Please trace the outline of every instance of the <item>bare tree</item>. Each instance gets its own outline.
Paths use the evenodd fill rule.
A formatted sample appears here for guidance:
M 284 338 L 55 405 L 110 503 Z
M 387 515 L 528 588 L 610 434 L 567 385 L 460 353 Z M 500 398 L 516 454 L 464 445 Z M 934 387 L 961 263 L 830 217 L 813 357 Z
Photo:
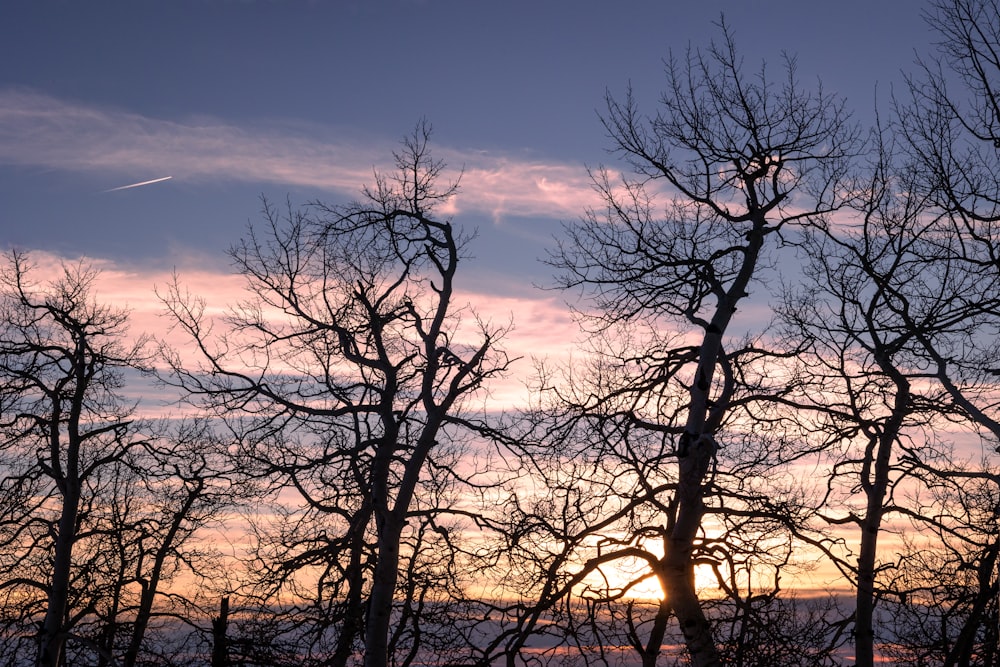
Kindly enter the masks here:
M 998 559 L 1000 548 L 997 519 L 1000 508 L 996 465 L 984 459 L 966 458 L 956 446 L 943 446 L 918 464 L 926 480 L 924 490 L 912 500 L 921 518 L 913 520 L 913 534 L 891 571 L 886 586 L 892 593 L 883 599 L 885 624 L 895 641 L 886 644 L 886 655 L 902 665 L 938 664 L 948 667 L 995 664 L 998 656 L 998 604 L 1000 592 L 998 577 Z
M 206 419 L 182 419 L 159 434 L 131 469 L 140 473 L 130 478 L 139 505 L 131 511 L 124 511 L 116 523 L 116 533 L 133 541 L 133 555 L 121 559 L 125 584 L 133 593 L 123 609 L 127 630 L 124 650 L 119 651 L 121 667 L 134 667 L 139 664 L 143 650 L 150 641 L 149 631 L 159 619 L 166 619 L 169 625 L 179 622 L 200 628 L 206 605 L 234 586 L 225 570 L 224 559 L 233 557 L 210 546 L 207 533 L 219 529 L 223 513 L 249 497 L 255 489 L 241 480 L 244 476 L 232 469 L 225 442 Z M 165 590 L 167 585 L 180 577 L 185 574 L 191 588 L 187 591 Z M 196 596 L 203 590 L 211 599 L 200 602 Z
M 920 61 L 920 74 L 910 79 L 908 99 L 897 100 L 895 134 L 905 159 L 886 154 L 884 144 L 870 182 L 858 225 L 847 233 L 828 228 L 829 243 L 812 249 L 811 255 L 830 270 L 822 271 L 816 284 L 840 286 L 831 308 L 841 314 L 842 335 L 866 334 L 856 341 L 871 365 L 857 365 L 893 378 L 896 414 L 933 413 L 983 429 L 994 443 L 1000 436 L 998 389 L 995 365 L 1000 349 L 996 336 L 1000 320 L 1000 184 L 997 151 L 1000 141 L 1000 57 L 995 49 L 1000 32 L 1000 5 L 991 0 L 936 0 L 924 16 L 941 37 L 936 55 Z M 933 448 L 914 446 L 904 420 L 893 420 L 878 428 L 880 444 L 862 473 L 862 487 L 868 496 L 867 527 L 862 532 L 858 577 L 859 658 L 871 664 L 871 610 L 874 605 L 875 547 L 880 513 L 906 512 L 890 494 L 890 476 L 898 477 L 901 468 L 889 469 L 892 438 L 903 467 L 910 467 L 923 484 L 935 487 L 948 484 L 945 478 L 968 476 L 939 459 L 933 467 L 922 457 Z M 954 551 L 944 537 L 961 534 L 962 512 L 954 509 L 920 520 L 941 536 L 942 548 Z M 978 539 L 959 548 L 975 555 L 973 568 L 992 570 L 989 542 Z M 945 637 L 944 642 L 956 641 L 955 649 L 946 653 L 947 664 L 970 660 L 968 625 L 960 639 Z M 855 405 L 865 410 L 872 405 L 856 398 Z M 844 258 L 838 270 L 830 257 Z M 844 322 L 843 314 L 853 314 L 853 321 Z M 881 510 L 879 496 L 890 504 Z
M 747 73 L 724 24 L 722 41 L 705 52 L 689 51 L 683 60 L 670 59 L 661 110 L 653 117 L 642 117 L 631 91 L 622 102 L 609 97 L 605 124 L 616 150 L 632 168 L 637 178 L 617 183 L 606 170 L 595 173 L 595 182 L 607 205 L 567 231 L 568 238 L 551 260 L 563 270 L 561 286 L 584 289 L 597 313 L 588 325 L 603 330 L 628 322 L 647 322 L 653 341 L 669 341 L 668 327 L 678 327 L 673 343 L 621 355 L 621 369 L 603 371 L 604 390 L 578 406 L 585 412 L 617 415 L 625 430 L 646 431 L 673 445 L 652 455 L 676 460 L 676 480 L 658 494 L 659 518 L 646 517 L 646 526 L 663 525 L 662 555 L 649 560 L 664 591 L 665 611 L 675 614 L 694 665 L 719 665 L 719 655 L 695 586 L 694 567 L 704 555 L 703 519 L 715 485 L 716 466 L 740 375 L 739 357 L 754 355 L 753 345 L 734 349 L 732 330 L 737 309 L 761 283 L 760 277 L 769 262 L 767 249 L 780 247 L 784 232 L 841 207 L 850 163 L 860 144 L 840 101 L 822 91 L 807 93 L 797 81 L 794 60 L 786 59 L 784 77 L 774 81 L 765 66 L 754 74 Z M 654 197 L 664 189 L 672 200 L 663 215 L 657 209 Z
M 950 617 L 937 627 L 955 629 L 955 636 L 942 636 L 943 665 L 973 665 L 973 656 L 996 655 L 995 628 L 984 625 L 986 610 L 995 604 L 997 555 L 994 506 L 995 463 L 991 460 L 1000 436 L 1000 385 L 996 361 L 1000 356 L 1000 205 L 1000 52 L 1000 5 L 994 0 L 934 0 L 923 16 L 939 36 L 935 53 L 919 61 L 920 71 L 909 80 L 908 97 L 898 102 L 899 135 L 910 159 L 904 169 L 916 175 L 914 190 L 921 192 L 949 224 L 937 243 L 934 274 L 942 277 L 932 286 L 957 302 L 961 317 L 931 333 L 921 332 L 918 339 L 921 360 L 967 418 L 985 432 L 994 451 L 983 455 L 978 467 L 937 466 L 939 495 L 953 499 L 941 513 L 952 521 L 938 529 L 944 549 L 931 572 L 949 572 L 933 593 L 951 592 L 942 608 Z M 900 298 L 912 298 L 915 291 L 900 285 Z M 910 317 L 907 322 L 920 330 L 921 322 Z M 986 631 L 985 644 L 978 644 L 981 632 Z
M 997 385 L 977 366 L 996 356 L 997 347 L 992 335 L 1000 302 L 1000 271 L 983 271 L 994 242 L 973 233 L 966 215 L 940 206 L 939 193 L 926 189 L 922 167 L 899 159 L 893 146 L 880 134 L 867 186 L 858 189 L 855 220 L 816 227 L 801 243 L 807 259 L 801 288 L 783 309 L 783 318 L 792 325 L 792 337 L 806 342 L 811 351 L 803 356 L 803 373 L 814 378 L 801 400 L 802 414 L 831 440 L 845 443 L 844 455 L 832 463 L 826 517 L 833 524 L 858 526 L 858 556 L 840 560 L 841 569 L 856 586 L 855 639 L 858 664 L 875 664 L 876 603 L 884 591 L 877 582 L 894 567 L 878 557 L 880 534 L 890 518 L 908 517 L 941 533 L 955 530 L 941 514 L 924 518 L 903 492 L 942 483 L 934 476 L 952 474 L 935 452 L 937 433 L 968 428 L 970 424 L 989 427 Z M 864 499 L 863 507 L 853 507 L 849 498 L 860 491 Z
M 920 62 L 921 74 L 910 79 L 909 98 L 896 104 L 900 120 L 899 134 L 911 161 L 905 167 L 917 174 L 914 185 L 952 222 L 954 241 L 947 259 L 955 269 L 986 278 L 984 286 L 961 296 L 970 301 L 980 299 L 979 327 L 970 327 L 963 341 L 961 330 L 950 331 L 947 340 L 921 338 L 925 356 L 933 363 L 939 380 L 955 401 L 996 438 L 1000 438 L 1000 402 L 990 390 L 999 371 L 994 363 L 1000 352 L 996 340 L 983 339 L 982 330 L 994 330 L 1000 321 L 1000 312 L 992 290 L 1000 267 L 1000 180 L 996 177 L 1000 166 L 1000 58 L 996 47 L 1000 36 L 1000 5 L 994 0 L 935 0 L 924 15 L 930 26 L 941 34 L 936 55 Z
M 449 466 L 447 453 L 473 419 L 471 400 L 483 391 L 488 380 L 505 372 L 510 361 L 495 346 L 505 329 L 480 321 L 458 301 L 455 279 L 466 241 L 450 222 L 436 217 L 435 208 L 455 193 L 457 185 L 439 186 L 444 164 L 430 159 L 427 124 L 420 124 L 396 156 L 396 173 L 377 176 L 361 202 L 339 208 L 316 203 L 304 212 L 290 210 L 284 217 L 265 202 L 263 230 L 254 229 L 230 254 L 248 282 L 251 296 L 228 315 L 229 331 L 214 339 L 201 301 L 188 297 L 176 283 L 164 299 L 176 319 L 198 345 L 202 362 L 197 367 L 173 356 L 174 379 L 192 398 L 211 408 L 248 442 L 300 442 L 314 453 L 311 461 L 300 458 L 290 446 L 273 455 L 274 472 L 328 522 L 284 561 L 287 569 L 299 563 L 327 569 L 320 598 L 341 608 L 341 645 L 335 648 L 339 665 L 352 655 L 355 638 L 362 635 L 366 665 L 381 667 L 389 663 L 396 595 L 407 587 L 405 565 L 416 547 L 420 491 L 434 469 L 458 480 L 459 471 Z
M 170 617 L 172 624 L 197 623 L 197 609 L 189 595 L 167 590 L 178 573 L 210 577 L 208 550 L 197 544 L 197 534 L 234 498 L 219 441 L 203 421 L 155 422 L 134 417 L 135 405 L 122 398 L 127 384 L 141 384 L 150 359 L 146 337 L 129 337 L 126 312 L 100 304 L 93 293 L 98 273 L 85 264 L 61 265 L 62 273 L 46 283 L 35 282 L 35 272 L 27 256 L 16 251 L 7 257 L 3 270 L 2 308 L 4 323 L 0 340 L 0 472 L 0 543 L 5 639 L 13 648 L 19 664 L 29 664 L 24 636 L 37 634 L 35 664 L 135 665 L 145 649 L 163 638 L 148 641 L 154 619 Z
M 130 341 L 127 335 L 127 313 L 96 303 L 93 295 L 94 271 L 84 265 L 64 265 L 62 275 L 46 285 L 33 282 L 31 266 L 26 256 L 16 252 L 7 257 L 0 278 L 0 322 L 0 394 L 4 395 L 1 421 L 3 453 L 17 457 L 6 481 L 16 489 L 45 482 L 47 502 L 33 503 L 23 525 L 9 534 L 7 546 L 29 564 L 45 554 L 41 569 L 8 579 L 3 587 L 22 586 L 45 595 L 44 616 L 39 624 L 37 664 L 41 667 L 59 666 L 66 642 L 82 610 L 70 608 L 75 592 L 74 550 L 81 537 L 84 515 L 94 502 L 91 492 L 101 474 L 147 442 L 147 437 L 133 420 L 132 407 L 120 395 L 126 372 L 146 368 L 145 340 Z M 51 518 L 47 518 L 49 507 L 55 507 Z

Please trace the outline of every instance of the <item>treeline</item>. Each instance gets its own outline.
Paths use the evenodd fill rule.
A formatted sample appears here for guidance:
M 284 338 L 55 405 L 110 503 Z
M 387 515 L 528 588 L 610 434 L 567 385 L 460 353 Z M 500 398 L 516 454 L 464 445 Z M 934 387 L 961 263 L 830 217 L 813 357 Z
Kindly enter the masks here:
M 263 218 L 229 253 L 248 288 L 244 299 L 221 314 L 177 280 L 159 293 L 169 320 L 193 345 L 182 351 L 128 332 L 128 313 L 99 301 L 94 270 L 81 263 L 44 282 L 25 253 L 8 253 L 0 278 L 0 663 L 15 665 L 250 665 L 345 666 L 616 664 L 716 666 L 995 665 L 1000 659 L 1000 68 L 1000 7 L 995 0 L 933 0 L 926 17 L 941 39 L 870 129 L 853 121 L 843 99 L 799 80 L 794 61 L 748 69 L 725 24 L 716 43 L 668 59 L 660 107 L 646 111 L 631 96 L 609 96 L 603 124 L 628 174 L 596 168 L 591 176 L 603 203 L 567 227 L 546 260 L 575 309 L 586 342 L 566 365 L 535 359 L 528 404 L 499 411 L 489 388 L 529 363 L 508 357 L 503 340 L 516 323 L 488 321 L 460 296 L 462 261 L 475 242 L 440 211 L 457 190 L 429 149 L 430 128 L 422 122 L 402 144 L 394 171 L 379 175 L 354 204 L 263 207 Z M 151 378 L 180 398 L 185 418 L 144 419 L 132 393 Z M 837 572 L 826 594 L 808 594 L 788 584 L 816 580 L 814 572 Z

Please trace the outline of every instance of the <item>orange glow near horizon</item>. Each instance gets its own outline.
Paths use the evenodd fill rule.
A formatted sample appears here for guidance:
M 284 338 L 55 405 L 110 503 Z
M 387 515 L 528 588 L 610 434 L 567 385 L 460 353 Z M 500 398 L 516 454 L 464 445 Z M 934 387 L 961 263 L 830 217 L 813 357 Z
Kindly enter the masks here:
M 503 409 L 525 405 L 530 396 L 524 376 L 531 371 L 532 357 L 545 357 L 558 363 L 567 363 L 573 354 L 579 354 L 580 331 L 565 306 L 546 292 L 536 298 L 501 296 L 472 292 L 462 292 L 456 295 L 456 304 L 467 304 L 484 321 L 503 325 L 512 322 L 514 327 L 501 343 L 512 357 L 522 357 L 508 377 L 492 384 L 486 409 Z M 162 289 L 173 279 L 170 272 L 158 270 L 145 271 L 123 267 L 105 259 L 88 260 L 101 272 L 95 288 L 97 300 L 131 310 L 131 334 L 151 333 L 186 355 L 191 355 L 190 343 L 183 331 L 173 327 L 155 290 Z M 228 306 L 246 297 L 243 276 L 189 268 L 178 273 L 181 285 L 196 297 L 204 296 L 210 317 L 224 315 Z M 815 566 L 795 564 L 795 570 L 781 580 L 783 588 L 809 590 L 843 589 L 843 578 L 829 561 L 817 558 Z M 600 584 L 619 590 L 649 570 L 643 562 L 624 563 L 602 566 Z M 906 522 L 896 521 L 880 536 L 880 552 L 886 562 L 892 562 L 909 528 Z M 48 253 L 34 252 L 28 254 L 36 270 L 32 278 L 41 283 L 59 275 L 61 258 Z M 163 390 L 151 386 L 140 390 L 150 392 L 140 402 L 139 412 L 142 416 L 161 417 L 165 408 L 154 399 L 170 399 L 159 395 Z M 639 599 L 662 599 L 663 592 L 655 578 L 648 577 L 630 589 L 628 597 Z M 828 534 L 843 537 L 842 556 L 849 559 L 856 548 L 857 528 L 849 526 L 828 528 Z M 697 566 L 696 585 L 708 595 L 719 587 L 709 566 Z M 815 461 L 802 463 L 797 472 L 801 480 L 824 478 L 827 464 Z M 971 457 L 980 443 L 970 434 L 956 434 L 964 454 Z M 468 316 L 466 323 L 469 340 L 475 340 L 474 320 Z M 850 509 L 852 497 L 845 489 L 843 508 Z M 796 552 L 811 560 L 809 549 L 800 546 Z M 137 391 L 127 387 L 130 396 L 140 396 Z M 464 329 L 458 339 L 466 335 Z

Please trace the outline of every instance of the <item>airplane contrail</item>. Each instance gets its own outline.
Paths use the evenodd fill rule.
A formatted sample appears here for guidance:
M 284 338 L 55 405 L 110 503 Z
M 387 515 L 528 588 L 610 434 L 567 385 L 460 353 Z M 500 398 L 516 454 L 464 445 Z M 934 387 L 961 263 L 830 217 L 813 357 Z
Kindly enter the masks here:
M 160 178 L 117 187 L 102 191 L 106 193 L 139 187 L 157 183 L 172 179 L 172 175 Z

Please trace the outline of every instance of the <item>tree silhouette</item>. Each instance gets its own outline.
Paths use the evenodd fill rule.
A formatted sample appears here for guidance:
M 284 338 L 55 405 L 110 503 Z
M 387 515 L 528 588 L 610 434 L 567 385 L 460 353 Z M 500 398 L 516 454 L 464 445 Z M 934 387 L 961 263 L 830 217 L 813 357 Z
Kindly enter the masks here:
M 489 379 L 505 373 L 510 360 L 495 347 L 505 329 L 481 322 L 457 301 L 456 278 L 465 240 L 450 222 L 436 218 L 435 209 L 455 193 L 457 185 L 439 187 L 444 165 L 431 159 L 428 149 L 429 127 L 421 123 L 396 155 L 396 173 L 377 176 L 361 202 L 342 207 L 315 204 L 304 212 L 289 211 L 285 218 L 265 202 L 263 230 L 252 229 L 230 254 L 250 285 L 251 297 L 229 314 L 230 331 L 216 339 L 210 333 L 203 302 L 188 297 L 176 283 L 164 298 L 177 323 L 191 335 L 201 353 L 201 366 L 189 366 L 178 356 L 172 357 L 173 381 L 228 423 L 247 445 L 247 457 L 269 462 L 276 479 L 294 489 L 323 527 L 284 538 L 287 549 L 270 560 L 278 569 L 319 568 L 322 589 L 317 602 L 332 608 L 340 628 L 333 664 L 342 664 L 353 655 L 357 638 L 362 638 L 366 666 L 388 665 L 394 637 L 398 596 L 410 589 L 405 567 L 420 552 L 418 529 L 429 521 L 441 543 L 447 544 L 444 527 L 434 523 L 439 507 L 425 507 L 420 493 L 436 473 L 461 484 L 460 472 L 449 464 L 450 452 L 474 421 L 470 400 L 481 393 Z
M 737 400 L 751 358 L 762 356 L 752 343 L 734 345 L 732 332 L 738 306 L 747 299 L 768 264 L 767 248 L 780 246 L 785 231 L 842 207 L 851 160 L 860 148 L 841 101 L 822 92 L 805 92 L 797 82 L 794 61 L 786 61 L 785 76 L 775 82 L 763 66 L 755 75 L 746 73 L 725 24 L 721 42 L 704 52 L 690 50 L 683 60 L 670 59 L 661 110 L 653 117 L 643 117 L 631 92 L 620 102 L 609 96 L 605 124 L 615 149 L 634 171 L 635 179 L 617 182 L 603 169 L 594 178 L 606 206 L 567 231 L 568 238 L 550 261 L 563 270 L 560 285 L 585 290 L 596 312 L 587 325 L 605 331 L 621 324 L 644 322 L 648 327 L 648 349 L 618 352 L 619 368 L 601 369 L 598 382 L 575 407 L 579 411 L 619 422 L 621 431 L 639 431 L 674 446 L 651 451 L 656 460 L 673 457 L 677 469 L 661 491 L 643 490 L 659 509 L 659 517 L 647 516 L 636 530 L 662 525 L 662 556 L 644 555 L 665 593 L 655 634 L 661 634 L 667 613 L 675 614 L 694 665 L 719 665 L 718 652 L 695 586 L 694 564 L 714 562 L 712 541 L 705 538 L 703 520 L 710 508 L 706 500 L 720 493 L 720 443 L 733 436 L 725 430 L 742 400 Z M 666 191 L 671 200 L 663 215 L 655 208 L 656 191 Z M 655 660 L 658 647 L 654 641 L 643 659 Z
M 16 554 L 3 588 L 18 587 L 29 596 L 40 592 L 44 595 L 43 617 L 39 624 L 37 664 L 41 667 L 57 667 L 62 661 L 67 640 L 92 601 L 81 603 L 77 596 L 93 596 L 97 591 L 87 590 L 88 570 L 79 568 L 73 552 L 95 537 L 84 516 L 97 509 L 97 492 L 107 472 L 148 442 L 148 437 L 134 420 L 131 406 L 119 395 L 126 371 L 145 369 L 148 359 L 143 338 L 131 343 L 126 336 L 127 312 L 98 304 L 92 295 L 96 272 L 84 265 L 63 265 L 62 275 L 45 285 L 33 282 L 31 265 L 26 255 L 14 251 L 6 259 L 0 278 L 0 377 L 2 448 L 8 466 L 5 487 L 18 493 L 32 488 L 20 525 L 7 524 L 4 539 L 5 552 Z M 37 569 L 18 569 L 17 563 L 34 564 Z

